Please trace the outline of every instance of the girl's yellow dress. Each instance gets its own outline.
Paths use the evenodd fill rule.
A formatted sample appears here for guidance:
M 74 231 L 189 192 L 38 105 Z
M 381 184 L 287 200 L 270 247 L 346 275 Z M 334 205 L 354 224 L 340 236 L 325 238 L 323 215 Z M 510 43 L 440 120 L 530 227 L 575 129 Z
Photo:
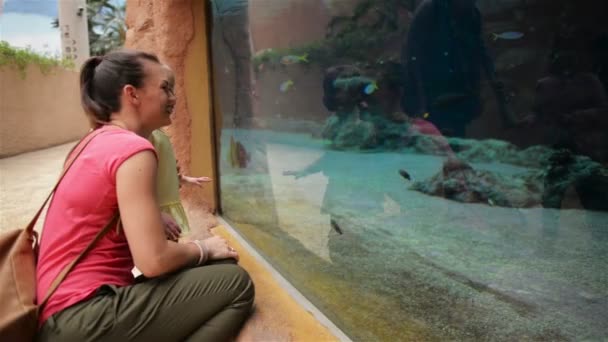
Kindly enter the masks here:
M 169 137 L 161 130 L 158 129 L 153 131 L 149 139 L 153 144 L 158 156 L 157 189 L 157 197 L 162 211 L 172 216 L 180 227 L 183 233 L 190 231 L 187 217 L 179 196 L 179 186 L 180 182 L 177 167 L 177 163 Z

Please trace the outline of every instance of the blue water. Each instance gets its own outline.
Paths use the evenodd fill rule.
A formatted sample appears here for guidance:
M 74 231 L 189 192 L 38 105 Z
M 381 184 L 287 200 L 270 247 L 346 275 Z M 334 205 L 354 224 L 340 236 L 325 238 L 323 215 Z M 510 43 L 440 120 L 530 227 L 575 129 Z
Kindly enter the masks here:
M 237 226 L 248 224 L 269 235 L 286 250 L 301 251 L 288 255 L 282 255 L 262 243 L 257 246 L 294 284 L 350 335 L 357 339 L 382 338 L 370 332 L 370 326 L 385 324 L 396 329 L 388 334 L 398 340 L 407 328 L 402 322 L 414 320 L 430 330 L 432 339 L 600 340 L 608 337 L 608 213 L 575 209 L 567 210 L 537 208 L 521 209 L 494 207 L 484 204 L 464 204 L 408 190 L 410 183 L 398 174 L 398 169 L 407 169 L 413 180 L 425 180 L 441 169 L 442 157 L 409 153 L 404 151 L 366 153 L 328 150 L 322 141 L 303 134 L 278 133 L 269 131 L 223 130 L 220 166 L 223 210 L 226 217 Z M 328 273 L 352 283 L 352 302 L 348 303 L 297 277 L 303 271 L 321 274 Z M 251 162 L 246 169 L 231 169 L 226 158 L 231 135 L 241 142 L 251 155 Z M 372 293 L 393 302 L 399 311 L 360 312 L 360 296 Z M 473 164 L 474 168 L 507 174 L 526 172 L 525 168 L 496 163 Z M 330 219 L 338 223 L 342 235 L 330 226 Z M 249 233 L 250 240 L 256 245 L 257 235 Z M 284 171 L 300 172 L 297 179 Z M 338 309 L 346 305 L 352 308 L 347 312 Z

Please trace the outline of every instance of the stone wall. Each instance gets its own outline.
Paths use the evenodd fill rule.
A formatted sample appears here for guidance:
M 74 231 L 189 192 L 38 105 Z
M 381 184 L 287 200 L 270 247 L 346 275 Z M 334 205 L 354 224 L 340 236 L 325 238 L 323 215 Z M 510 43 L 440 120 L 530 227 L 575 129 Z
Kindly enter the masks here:
M 88 123 L 80 104 L 78 81 L 78 72 L 69 70 L 57 69 L 43 74 L 37 66 L 33 65 L 26 68 L 25 78 L 20 71 L 10 67 L 0 67 L 0 157 L 4 157 L 57 145 L 76 140 L 86 133 L 88 129 Z

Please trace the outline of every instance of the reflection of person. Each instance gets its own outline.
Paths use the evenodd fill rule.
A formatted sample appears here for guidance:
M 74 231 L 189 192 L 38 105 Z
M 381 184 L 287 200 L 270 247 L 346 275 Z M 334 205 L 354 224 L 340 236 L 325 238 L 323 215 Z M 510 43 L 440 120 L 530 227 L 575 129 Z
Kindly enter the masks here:
M 340 65 L 328 68 L 325 72 L 323 80 L 323 105 L 330 111 L 335 112 L 339 119 L 343 120 L 352 113 L 360 109 L 361 102 L 369 98 L 363 91 L 364 87 L 372 81 L 361 75 L 362 73 L 360 69 L 354 66 L 348 65 Z M 360 79 L 366 79 L 366 81 L 356 82 Z M 342 84 L 342 86 L 337 85 Z
M 152 143 L 154 147 L 158 157 L 157 190 L 157 196 L 161 210 L 163 213 L 166 224 L 172 225 L 175 223 L 181 232 L 189 232 L 190 230 L 187 217 L 181 202 L 179 194 L 179 188 L 181 184 L 188 184 L 200 186 L 205 182 L 209 182 L 212 180 L 207 177 L 193 177 L 184 175 L 178 172 L 178 168 L 177 163 L 171 143 L 168 136 L 160 129 L 153 131 L 149 139 Z
M 154 55 L 135 51 L 116 51 L 102 57 L 91 57 L 83 66 L 80 77 L 83 107 L 100 132 L 86 147 L 56 190 L 45 220 L 37 266 L 37 299 L 43 298 L 60 271 L 89 244 L 97 233 L 119 210 L 122 226 L 107 233 L 67 276 L 42 309 L 39 317 L 40 327 L 38 341 L 65 340 L 83 341 L 102 338 L 110 340 L 226 340 L 235 334 L 248 315 L 253 304 L 254 288 L 248 274 L 233 262 L 219 263 L 220 259 L 238 259 L 238 254 L 219 236 L 177 244 L 166 239 L 154 189 L 157 166 L 157 161 L 153 146 L 146 138 L 155 130 L 170 123 L 170 116 L 176 101 L 170 82 L 172 74 Z M 147 278 L 136 284 L 131 272 L 134 265 Z
M 346 176 L 345 171 L 360 168 L 362 163 L 360 159 L 352 158 L 338 158 L 336 154 L 330 153 L 325 153 L 319 158 L 300 170 L 287 170 L 282 173 L 286 176 L 294 176 L 295 180 L 318 173 L 326 177 L 327 183 L 321 207 L 321 213 L 333 215 L 343 210 L 345 206 L 360 204 L 365 208 L 359 208 L 366 211 L 368 215 L 373 215 L 379 208 L 383 198 L 380 193 L 366 191 L 362 186 L 352 186 L 365 181 L 352 173 Z M 360 198 L 361 199 L 365 198 L 366 201 L 355 202 L 355 204 L 349 201 Z M 377 205 L 373 207 L 368 204 L 373 203 Z M 373 173 L 380 170 L 369 171 Z
M 578 37 L 574 37 L 567 40 L 558 36 L 550 57 L 548 75 L 537 82 L 533 113 L 527 120 L 531 123 L 537 122 L 540 131 L 545 134 L 545 143 L 557 148 L 565 148 L 577 154 L 584 154 L 600 162 L 608 162 L 608 143 L 605 132 L 608 128 L 608 99 L 603 85 L 595 74 L 584 71 L 578 56 L 579 52 L 573 46 Z
M 481 15 L 475 4 L 475 0 L 424 0 L 416 10 L 402 55 L 402 59 L 405 66 L 404 82 L 405 90 L 402 100 L 402 107 L 407 114 L 415 117 L 428 116 L 428 120 L 434 123 L 444 134 L 452 136 L 464 136 L 466 125 L 481 114 L 480 93 L 480 80 L 482 68 L 492 84 L 498 99 L 498 107 L 505 121 L 510 124 L 514 121 L 507 109 L 501 83 L 497 81 L 493 62 L 489 56 L 483 40 L 481 26 Z

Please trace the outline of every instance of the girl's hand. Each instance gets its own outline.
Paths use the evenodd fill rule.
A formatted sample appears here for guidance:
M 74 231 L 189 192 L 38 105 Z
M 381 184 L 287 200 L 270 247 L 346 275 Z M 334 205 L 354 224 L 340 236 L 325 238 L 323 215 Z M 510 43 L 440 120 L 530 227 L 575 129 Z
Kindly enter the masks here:
M 239 260 L 239 256 L 235 249 L 229 246 L 225 239 L 219 236 L 214 236 L 201 241 L 206 247 L 208 254 L 208 260 L 216 260 L 223 259 L 232 258 L 238 261 Z
M 164 212 L 160 214 L 163 222 L 167 239 L 176 242 L 179 238 L 181 234 L 181 229 L 177 223 L 173 218 L 172 216 Z
M 183 182 L 201 187 L 206 183 L 210 182 L 213 180 L 211 178 L 207 177 L 193 177 L 182 175 L 181 178 Z

